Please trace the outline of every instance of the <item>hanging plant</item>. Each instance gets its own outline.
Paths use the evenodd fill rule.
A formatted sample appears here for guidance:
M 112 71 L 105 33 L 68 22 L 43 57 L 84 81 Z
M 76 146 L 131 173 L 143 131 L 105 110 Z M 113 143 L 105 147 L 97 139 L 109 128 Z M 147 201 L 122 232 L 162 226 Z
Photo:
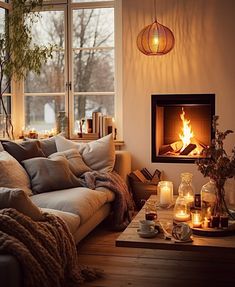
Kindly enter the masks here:
M 214 210 L 214 215 L 221 215 L 225 211 L 231 216 L 232 216 L 229 211 L 226 204 L 225 199 L 225 193 L 224 186 L 227 179 L 230 178 L 235 177 L 235 146 L 232 150 L 231 155 L 227 154 L 224 148 L 224 141 L 229 134 L 234 132 L 231 130 L 227 130 L 224 132 L 219 131 L 218 126 L 218 121 L 219 117 L 214 115 L 213 122 L 213 129 L 215 133 L 215 137 L 212 141 L 211 145 L 203 150 L 203 154 L 206 158 L 201 158 L 196 161 L 196 163 L 198 166 L 198 170 L 202 173 L 204 177 L 209 177 L 215 181 L 216 187 L 216 202 Z
M 2 95 L 8 91 L 12 80 L 18 81 L 24 79 L 30 70 L 40 75 L 42 64 L 46 62 L 48 58 L 52 58 L 52 51 L 53 47 L 52 45 L 46 46 L 41 46 L 37 45 L 32 42 L 32 24 L 35 23 L 40 15 L 35 9 L 42 6 L 43 0 L 11 0 L 12 9 L 5 15 L 5 32 L 0 35 L 0 101 L 6 121 L 5 122 L 5 130 L 9 139 L 14 139 L 14 133 L 13 126 L 10 115 L 9 115 Z

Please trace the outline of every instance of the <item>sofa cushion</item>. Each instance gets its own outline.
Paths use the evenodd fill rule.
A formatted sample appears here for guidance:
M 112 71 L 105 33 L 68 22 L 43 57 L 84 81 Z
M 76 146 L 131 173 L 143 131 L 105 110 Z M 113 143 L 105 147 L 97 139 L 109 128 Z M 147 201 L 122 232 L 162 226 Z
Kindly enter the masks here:
M 82 157 L 77 149 L 70 149 L 63 152 L 57 152 L 53 154 L 50 155 L 49 158 L 61 158 L 59 157 L 66 158 L 68 161 L 70 170 L 77 176 L 79 177 L 80 176 L 85 172 L 92 171 L 85 163 L 82 158 Z
M 80 216 L 81 224 L 85 222 L 103 205 L 107 202 L 114 199 L 113 193 L 107 189 L 103 191 L 99 190 L 93 190 L 86 188 L 82 187 L 73 188 L 64 190 L 60 190 L 50 193 L 50 192 L 39 194 L 32 196 L 32 200 L 38 207 L 45 208 L 49 208 L 63 211 L 73 213 Z
M 55 137 L 50 137 L 52 138 L 44 139 L 40 140 L 41 148 L 46 157 L 50 156 L 52 154 L 57 152 L 56 144 L 55 141 Z
M 46 208 L 41 208 L 41 211 L 56 215 L 57 216 L 64 220 L 64 221 L 67 225 L 71 233 L 74 234 L 77 230 L 80 224 L 80 217 L 78 215 L 71 213 L 58 210 Z
M 9 141 L 2 141 L 2 145 L 3 145 L 5 151 L 6 151 L 10 154 L 19 162 L 20 162 L 27 159 L 37 157 L 45 157 L 45 155 L 42 150 L 41 147 L 40 142 L 37 140 L 33 141 L 24 141 L 20 143 L 17 143 Z
M 0 209 L 7 208 L 13 208 L 37 221 L 38 220 L 42 219 L 42 214 L 40 210 L 31 200 L 22 189 L 12 189 L 1 187 L 0 188 Z
M 73 148 L 77 148 L 82 157 L 84 161 L 91 169 L 104 172 L 112 172 L 115 162 L 115 148 L 112 133 L 106 136 L 97 140 L 86 143 L 76 143 L 66 139 L 60 135 L 57 135 L 55 138 L 57 149 L 60 152 Z
M 33 194 L 30 188 L 30 180 L 28 176 L 28 175 L 24 169 L 15 158 L 11 156 L 8 152 L 4 151 L 3 151 L 1 152 L 0 153 L 0 186 L 3 187 L 14 188 L 18 188 L 23 190 L 29 195 Z
M 34 194 L 68 188 L 77 186 L 81 186 L 79 180 L 70 170 L 68 160 L 62 157 L 61 157 L 59 158 L 54 158 L 50 159 L 46 158 L 34 158 L 23 161 L 22 160 L 22 164 L 25 168 L 30 177 L 31 183 L 31 187 Z

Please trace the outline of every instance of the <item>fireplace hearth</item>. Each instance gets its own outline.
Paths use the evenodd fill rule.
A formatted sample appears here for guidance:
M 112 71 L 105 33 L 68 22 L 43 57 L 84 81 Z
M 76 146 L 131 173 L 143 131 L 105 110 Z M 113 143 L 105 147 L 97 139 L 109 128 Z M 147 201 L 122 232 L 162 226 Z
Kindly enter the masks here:
M 196 158 L 203 157 L 202 151 L 206 146 L 210 145 L 213 134 L 212 127 L 212 120 L 215 113 L 215 94 L 172 94 L 170 95 L 152 95 L 152 162 L 180 162 L 189 163 L 194 162 Z

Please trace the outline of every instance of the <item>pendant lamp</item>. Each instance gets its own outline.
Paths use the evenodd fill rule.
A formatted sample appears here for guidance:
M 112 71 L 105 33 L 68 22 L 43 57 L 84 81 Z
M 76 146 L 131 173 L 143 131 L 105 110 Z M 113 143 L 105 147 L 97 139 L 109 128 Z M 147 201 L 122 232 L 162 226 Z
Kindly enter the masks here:
M 146 55 L 150 56 L 153 55 L 162 55 L 166 54 L 172 50 L 174 46 L 175 41 L 174 36 L 171 30 L 165 26 L 159 23 L 156 18 L 156 0 L 154 0 L 155 20 L 153 23 L 143 28 L 140 32 L 137 37 L 137 46 L 140 51 Z

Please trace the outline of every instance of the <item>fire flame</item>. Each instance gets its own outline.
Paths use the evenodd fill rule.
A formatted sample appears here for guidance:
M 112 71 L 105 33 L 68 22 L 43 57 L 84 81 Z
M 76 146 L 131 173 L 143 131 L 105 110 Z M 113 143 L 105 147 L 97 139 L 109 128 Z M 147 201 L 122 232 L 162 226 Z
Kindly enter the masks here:
M 182 142 L 183 142 L 183 146 L 180 151 L 184 150 L 190 143 L 191 141 L 191 139 L 194 135 L 190 124 L 190 120 L 188 120 L 185 118 L 185 114 L 183 106 L 182 108 L 182 114 L 180 114 L 180 117 L 182 121 L 183 126 L 182 126 L 181 130 L 181 134 L 179 134 L 179 136 Z

